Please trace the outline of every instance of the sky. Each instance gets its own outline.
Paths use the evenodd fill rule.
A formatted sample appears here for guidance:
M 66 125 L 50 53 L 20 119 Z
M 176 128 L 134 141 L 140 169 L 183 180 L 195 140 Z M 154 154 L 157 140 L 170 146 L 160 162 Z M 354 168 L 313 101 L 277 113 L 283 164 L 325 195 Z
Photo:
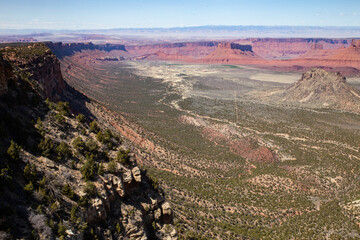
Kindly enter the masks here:
M 95 29 L 128 28 L 186 27 L 191 26 L 218 25 L 250 25 L 277 26 L 281 25 L 292 26 L 360 26 L 360 0 L 240 0 L 152 0 L 72 0 L 0 0 L 0 29 Z

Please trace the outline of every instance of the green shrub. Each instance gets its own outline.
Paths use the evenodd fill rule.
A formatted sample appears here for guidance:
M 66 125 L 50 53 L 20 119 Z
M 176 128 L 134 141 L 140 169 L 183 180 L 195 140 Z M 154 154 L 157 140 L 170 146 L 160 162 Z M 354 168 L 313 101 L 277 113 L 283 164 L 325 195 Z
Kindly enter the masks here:
M 56 103 L 52 102 L 48 97 L 45 101 L 46 104 L 50 110 L 54 110 L 55 108 L 55 104 Z
M 87 196 L 85 195 L 86 196 L 81 196 L 78 201 L 79 202 L 77 202 L 79 206 L 84 208 L 88 206 L 89 202 L 89 200 Z
M 87 134 L 87 130 L 83 127 L 84 128 L 81 128 L 80 132 L 82 135 L 86 135 Z
M 158 189 L 159 180 L 153 175 L 149 173 L 147 173 L 148 177 L 150 181 L 150 183 L 154 189 Z
M 91 153 L 96 153 L 98 151 L 99 147 L 95 141 L 91 139 L 90 139 L 86 142 L 85 146 L 86 145 L 87 150 Z
M 68 102 L 63 102 L 61 101 L 57 103 L 55 108 L 56 108 L 57 111 L 63 115 L 69 115 L 70 111 L 70 106 Z
M 121 227 L 119 223 L 117 223 L 116 227 L 116 231 L 119 235 L 121 232 Z
M 69 198 L 73 200 L 75 198 L 75 194 L 73 190 L 71 188 L 69 184 L 65 184 L 63 187 L 61 192 Z
M 65 142 L 61 142 L 56 148 L 56 153 L 57 153 L 59 158 L 62 159 L 66 158 L 70 156 L 71 156 L 72 152 L 70 148 Z
M 58 235 L 61 236 L 65 237 L 67 236 L 66 229 L 66 228 L 62 223 L 61 221 L 58 225 Z
M 43 139 L 42 139 L 38 146 L 38 148 L 41 152 L 41 155 L 47 157 L 49 157 L 54 147 L 53 141 L 49 138 L 45 138 Z
M 0 172 L 0 182 L 1 186 L 4 186 L 6 184 L 10 184 L 12 180 L 12 172 L 9 166 L 5 167 L 7 168 L 2 168 Z
M 113 136 L 112 132 L 108 129 L 104 129 L 106 130 L 103 132 L 99 131 L 96 136 L 97 140 L 102 143 L 105 144 L 111 149 L 113 145 L 112 144 L 111 140 Z
M 85 149 L 85 143 L 79 135 L 78 137 L 76 137 L 72 143 L 72 145 L 75 149 L 81 153 L 83 153 Z
M 94 183 L 88 181 L 85 186 L 84 189 L 84 193 L 89 197 L 97 197 L 98 195 L 96 187 L 94 184 Z
M 80 114 L 77 115 L 76 118 L 79 124 L 81 124 L 85 122 L 86 120 L 85 115 L 84 115 L 80 113 Z
M 33 183 L 30 181 L 24 188 L 24 190 L 28 192 L 32 192 L 34 189 Z
M 10 146 L 7 150 L 7 154 L 11 160 L 18 161 L 20 158 L 20 153 L 22 148 L 17 144 L 13 141 L 11 139 L 11 143 Z
M 62 125 L 63 124 L 65 123 L 65 118 L 63 114 L 64 113 L 58 112 L 55 116 L 54 118 L 57 123 Z
M 85 181 L 87 181 L 91 179 L 95 176 L 96 170 L 96 166 L 95 162 L 93 158 L 93 156 L 87 156 L 87 159 L 85 163 L 80 169 L 82 176 Z
M 31 164 L 27 163 L 24 169 L 23 174 L 26 179 L 30 181 L 36 181 L 36 176 L 37 172 L 35 164 Z
M 37 121 L 35 125 L 35 126 L 42 136 L 46 135 L 45 134 L 45 130 L 44 125 L 39 116 L 37 120 Z
M 102 131 L 98 131 L 97 135 L 96 133 L 96 138 L 99 142 L 104 143 L 104 137 Z
M 125 151 L 121 149 L 117 152 L 117 160 L 122 164 L 129 164 L 130 156 L 128 155 L 130 151 L 128 150 Z
M 108 173 L 109 172 L 115 174 L 117 171 L 116 164 L 117 163 L 113 160 L 109 162 L 107 166 Z
M 46 181 L 47 181 L 45 176 L 43 176 L 42 180 L 39 181 L 39 186 L 41 187 L 45 187 L 46 185 Z
M 96 133 L 100 131 L 100 127 L 99 129 L 97 122 L 96 124 L 96 121 L 92 121 L 90 124 L 90 132 L 92 132 Z
M 104 166 L 101 162 L 98 167 L 98 175 L 103 175 L 105 170 Z
M 75 203 L 72 207 L 71 211 L 70 212 L 70 220 L 74 223 L 78 221 L 76 220 L 78 220 L 76 216 L 78 211 L 78 207 Z
M 56 202 L 53 202 L 50 207 L 51 212 L 56 212 L 58 210 L 58 206 Z

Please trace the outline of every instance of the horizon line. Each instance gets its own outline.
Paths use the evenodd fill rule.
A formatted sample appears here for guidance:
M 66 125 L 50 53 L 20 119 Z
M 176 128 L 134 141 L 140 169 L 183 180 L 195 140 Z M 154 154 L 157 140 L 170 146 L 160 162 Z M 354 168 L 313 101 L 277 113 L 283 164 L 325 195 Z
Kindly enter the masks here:
M 22 30 L 26 30 L 47 31 L 45 30 L 54 31 L 78 31 L 111 30 L 134 30 L 139 29 L 137 30 L 150 29 L 148 30 L 155 29 L 162 29 L 166 30 L 177 29 L 196 28 L 213 27 L 221 27 L 225 28 L 230 27 L 263 27 L 268 28 L 285 27 L 304 28 L 302 27 L 313 28 L 359 28 L 360 30 L 360 26 L 353 26 L 349 25 L 345 26 L 339 26 L 329 25 L 325 26 L 315 25 L 195 25 L 193 26 L 184 26 L 162 27 L 126 27 L 104 28 L 80 28 L 76 29 L 66 28 L 57 29 L 51 28 L 0 28 L 0 30 L 10 30 L 17 31 Z

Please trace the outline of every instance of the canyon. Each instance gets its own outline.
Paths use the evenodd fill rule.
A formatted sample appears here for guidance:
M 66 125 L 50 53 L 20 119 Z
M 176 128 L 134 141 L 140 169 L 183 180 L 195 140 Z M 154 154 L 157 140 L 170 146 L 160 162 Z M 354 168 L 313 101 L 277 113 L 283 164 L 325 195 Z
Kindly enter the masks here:
M 72 86 L 104 106 L 102 114 L 108 118 L 107 113 L 111 112 L 111 123 L 135 145 L 142 149 L 138 163 L 160 179 L 160 183 L 174 212 L 174 221 L 178 234 L 185 239 L 223 239 L 264 238 L 277 239 L 293 237 L 298 238 L 325 238 L 329 235 L 350 238 L 358 234 L 359 211 L 355 203 L 360 197 L 356 192 L 358 183 L 352 179 L 357 176 L 358 142 L 359 131 L 358 104 L 359 80 L 356 68 L 342 64 L 349 61 L 341 58 L 332 61 L 331 57 L 348 50 L 356 56 L 357 44 L 351 40 L 346 40 L 348 45 L 342 46 L 344 42 L 331 40 L 295 40 L 290 59 L 278 59 L 279 52 L 283 51 L 290 55 L 289 50 L 274 49 L 271 59 L 263 57 L 249 41 L 238 43 L 234 40 L 211 42 L 186 42 L 166 44 L 125 45 L 125 51 L 80 50 L 61 59 L 61 67 L 65 80 Z M 299 50 L 299 43 L 308 45 L 305 50 Z M 323 61 L 315 56 L 327 56 L 328 61 Z M 313 60 L 307 62 L 307 53 Z
M 23 218 L 19 209 L 12 215 L 13 223 L 23 223 L 26 235 L 32 231 L 41 236 L 97 236 L 103 239 L 121 239 L 126 237 L 140 239 L 244 239 L 333 238 L 355 238 L 359 235 L 360 212 L 357 203 L 360 199 L 358 178 L 360 122 L 358 105 L 360 97 L 359 60 L 360 41 L 349 39 L 300 38 L 288 39 L 249 38 L 237 39 L 165 42 L 144 41 L 106 44 L 48 42 L 1 47 L 0 76 L 1 108 L 8 116 L 0 122 L 0 132 L 7 133 L 0 148 L 4 162 L 0 167 L 15 169 L 16 196 L 26 193 L 32 206 L 21 200 L 16 203 L 27 208 L 31 217 Z M 50 139 L 56 147 L 65 142 L 74 154 L 70 157 L 57 156 L 55 146 L 49 153 L 35 149 L 48 147 Z M 98 166 L 91 180 L 99 194 L 92 196 L 84 177 L 84 166 Z M 6 152 L 13 138 L 21 146 L 20 163 L 14 163 Z M 22 175 L 27 162 L 37 168 L 36 178 Z M 20 116 L 25 123 L 26 134 L 18 134 L 14 118 Z M 38 207 L 41 198 L 40 189 L 50 196 L 43 207 Z M 78 136 L 85 142 L 86 155 L 74 142 Z M 83 195 L 91 198 L 85 209 L 80 200 Z M 35 189 L 33 194 L 24 189 L 32 180 Z M 12 230 L 8 233 L 4 230 L 0 234 L 4 237 L 19 234 Z M 40 180 L 45 175 L 49 185 L 44 189 Z M 98 146 L 95 156 L 90 154 L 94 141 Z M 67 196 L 69 187 L 74 193 L 76 202 Z M 80 123 L 76 116 L 83 113 L 87 120 Z M 104 133 L 113 132 L 113 137 L 105 141 Z M 45 223 L 51 219 L 55 222 L 54 228 Z M 94 131 L 93 119 L 101 127 Z M 67 234 L 57 230 L 64 227 L 69 230 Z M 1 181 L 10 181 L 2 172 Z M 71 104 L 69 113 L 63 100 Z M 71 213 L 73 205 L 78 206 L 76 213 Z M 11 206 L 7 198 L 0 200 Z M 6 226 L 16 227 L 7 220 Z M 10 188 L 4 187 L 7 197 Z
M 201 64 L 223 64 L 246 65 L 266 68 L 283 71 L 294 71 L 303 72 L 313 67 L 319 67 L 334 72 L 339 71 L 347 75 L 355 75 L 359 74 L 360 64 L 360 51 L 359 42 L 352 39 L 325 39 L 321 38 L 295 39 L 270 39 L 253 38 L 249 39 L 218 41 L 210 41 L 188 42 L 168 43 L 148 45 L 125 45 L 113 44 L 95 45 L 91 43 L 67 44 L 56 43 L 47 45 L 57 54 L 61 48 L 61 55 L 70 55 L 78 51 L 92 51 L 92 56 L 98 54 L 97 58 L 110 59 L 115 57 L 120 59 L 127 60 L 173 61 L 178 62 Z M 94 50 L 98 50 L 96 54 Z

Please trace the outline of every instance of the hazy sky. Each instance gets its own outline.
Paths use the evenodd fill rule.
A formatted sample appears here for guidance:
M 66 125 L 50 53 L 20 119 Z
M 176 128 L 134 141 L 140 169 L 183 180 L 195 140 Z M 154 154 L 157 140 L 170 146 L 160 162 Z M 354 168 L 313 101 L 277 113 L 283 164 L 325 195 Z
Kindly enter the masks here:
M 238 0 L 155 0 L 151 1 L 147 0 L 86 0 L 0 0 L 0 28 L 8 28 L 69 29 L 120 28 L 135 27 L 176 27 L 210 25 L 278 25 L 331 26 L 360 26 L 360 0 Z

